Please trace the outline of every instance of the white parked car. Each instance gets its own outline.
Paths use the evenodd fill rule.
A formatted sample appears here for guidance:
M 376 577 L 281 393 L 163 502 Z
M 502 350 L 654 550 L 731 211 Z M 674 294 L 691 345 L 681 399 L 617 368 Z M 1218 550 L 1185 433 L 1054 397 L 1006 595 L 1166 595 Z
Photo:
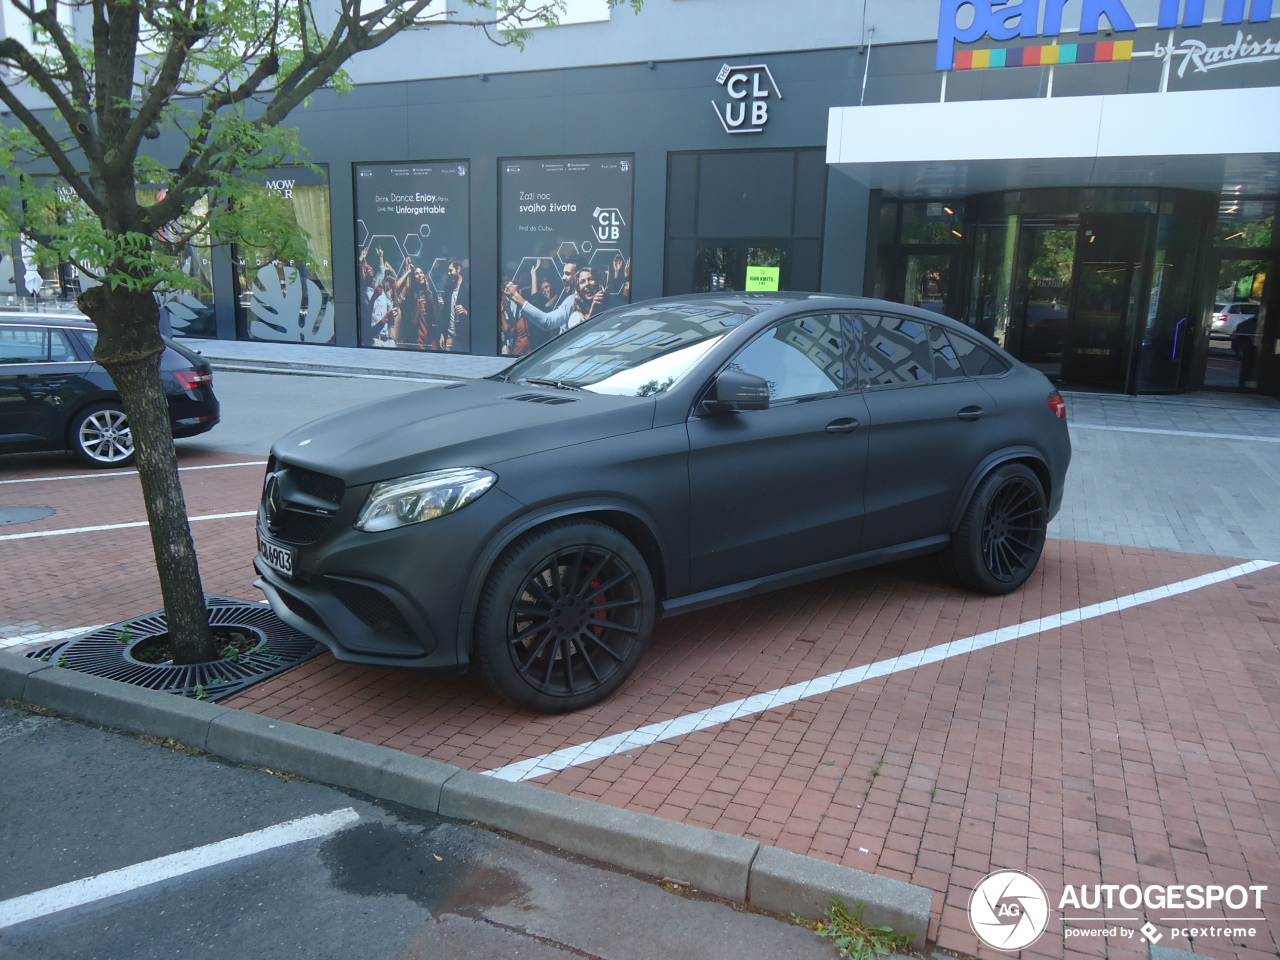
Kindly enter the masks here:
M 1229 338 L 1236 333 L 1236 328 L 1243 322 L 1258 315 L 1260 308 L 1258 304 L 1250 302 L 1234 302 L 1225 304 L 1215 304 L 1210 335 L 1215 338 Z

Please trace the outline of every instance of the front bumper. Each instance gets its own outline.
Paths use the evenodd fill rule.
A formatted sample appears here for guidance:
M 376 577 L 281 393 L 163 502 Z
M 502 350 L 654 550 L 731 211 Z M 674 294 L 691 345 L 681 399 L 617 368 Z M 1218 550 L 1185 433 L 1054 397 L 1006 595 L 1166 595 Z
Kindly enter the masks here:
M 396 596 L 397 591 L 383 584 L 352 578 L 325 578 L 326 586 L 320 587 L 284 578 L 255 557 L 254 566 L 259 576 L 254 585 L 262 590 L 276 615 L 295 630 L 325 645 L 337 659 L 347 662 L 404 667 L 443 673 L 461 672 L 466 666 L 458 662 L 455 644 L 438 644 L 430 628 L 403 598 Z M 346 587 L 343 599 L 330 590 L 339 583 Z

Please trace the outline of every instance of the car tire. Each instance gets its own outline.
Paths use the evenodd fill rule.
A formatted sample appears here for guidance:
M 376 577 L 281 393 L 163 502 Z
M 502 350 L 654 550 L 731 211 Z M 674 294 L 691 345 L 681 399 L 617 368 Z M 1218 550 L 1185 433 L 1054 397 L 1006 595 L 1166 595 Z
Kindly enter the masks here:
M 1003 595 L 1020 587 L 1034 571 L 1043 551 L 1048 521 L 1047 501 L 1040 478 L 1025 464 L 1009 463 L 997 467 L 979 483 L 948 546 L 937 558 L 942 575 L 958 586 L 989 595 Z
M 126 415 L 118 403 L 107 402 L 91 405 L 76 413 L 68 425 L 68 445 L 72 453 L 85 464 L 97 468 L 127 467 L 134 463 L 135 453 Z
M 494 689 L 523 708 L 542 713 L 563 713 L 590 706 L 611 696 L 634 670 L 650 638 L 655 617 L 655 598 L 652 578 L 642 555 L 628 539 L 611 527 L 589 520 L 561 520 L 526 534 L 508 547 L 491 570 L 480 598 L 474 638 L 474 659 L 481 677 Z

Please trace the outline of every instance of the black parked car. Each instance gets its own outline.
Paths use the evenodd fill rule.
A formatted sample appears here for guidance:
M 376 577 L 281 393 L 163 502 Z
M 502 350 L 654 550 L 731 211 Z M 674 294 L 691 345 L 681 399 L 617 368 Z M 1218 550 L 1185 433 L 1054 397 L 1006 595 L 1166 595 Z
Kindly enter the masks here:
M 121 401 L 108 373 L 92 359 L 98 333 L 92 323 L 75 315 L 0 314 L 0 453 L 52 450 L 69 450 L 91 467 L 125 467 L 134 462 L 133 443 Z M 174 437 L 189 437 L 208 431 L 219 422 L 219 405 L 212 388 L 212 368 L 196 353 L 168 339 L 160 363 Z
M 1063 400 L 1047 379 L 961 324 L 921 310 L 880 301 L 801 294 L 709 294 L 621 306 L 570 330 L 496 376 L 382 400 L 314 422 L 278 441 L 269 462 L 259 517 L 258 584 L 279 616 L 349 661 L 458 672 L 473 663 L 491 685 L 521 706 L 551 713 L 596 703 L 617 689 L 639 660 L 655 618 L 885 561 L 934 552 L 952 581 L 987 594 L 1003 594 L 1023 584 L 1040 559 L 1047 524 L 1059 507 L 1070 450 Z

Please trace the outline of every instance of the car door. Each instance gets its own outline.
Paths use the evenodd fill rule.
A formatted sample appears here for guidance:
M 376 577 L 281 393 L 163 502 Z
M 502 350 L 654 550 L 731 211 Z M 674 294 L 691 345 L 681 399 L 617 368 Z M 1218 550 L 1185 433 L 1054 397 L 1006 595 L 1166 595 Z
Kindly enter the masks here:
M 868 408 L 868 462 L 864 548 L 872 550 L 944 535 L 965 484 L 987 451 L 994 403 L 989 394 L 967 376 L 943 326 L 912 317 L 862 313 L 850 318 L 850 336 L 858 357 L 856 366 Z
M 91 365 L 90 361 L 80 359 L 65 331 L 36 325 L 0 326 L 0 447 L 61 446 L 67 410 L 66 398 L 74 391 L 76 381 Z
M 728 366 L 765 378 L 770 388 L 769 408 L 703 417 L 695 411 L 688 423 L 689 441 L 690 514 L 689 519 L 691 592 L 699 592 L 853 555 L 859 551 L 867 440 L 863 426 L 868 415 L 859 391 L 849 388 L 842 325 L 838 314 L 801 316 L 780 322 L 745 346 Z

